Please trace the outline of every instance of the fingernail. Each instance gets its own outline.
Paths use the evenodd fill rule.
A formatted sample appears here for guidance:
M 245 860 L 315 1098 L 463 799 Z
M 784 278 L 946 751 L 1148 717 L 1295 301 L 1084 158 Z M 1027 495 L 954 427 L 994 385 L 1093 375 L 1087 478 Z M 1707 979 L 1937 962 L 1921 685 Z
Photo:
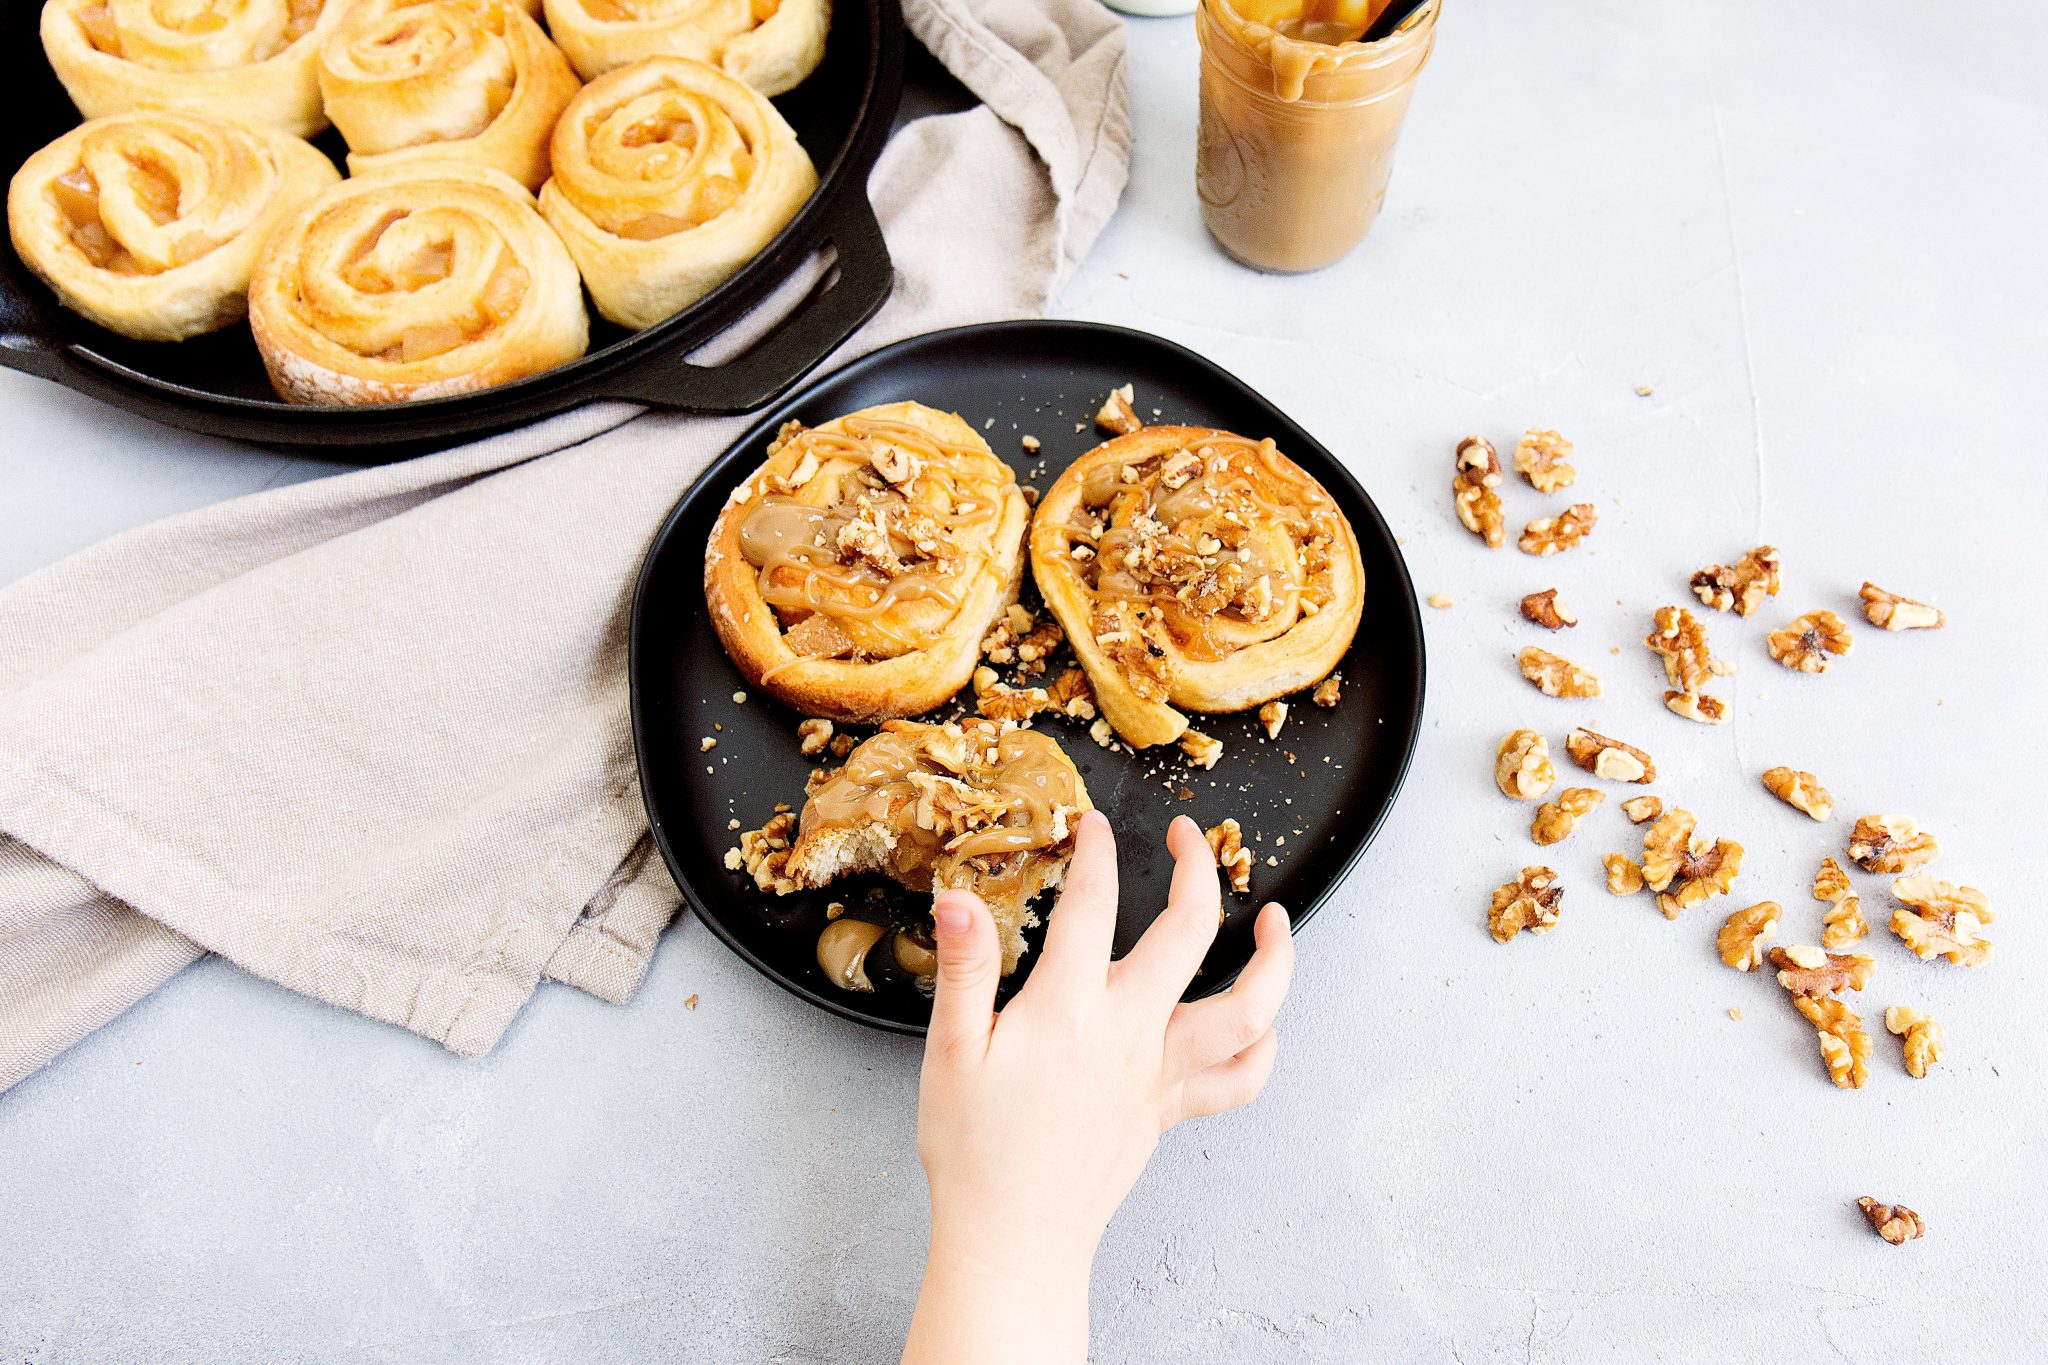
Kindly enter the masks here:
M 951 937 L 967 933 L 971 928 L 971 918 L 973 911 L 972 898 L 965 893 L 947 892 L 940 895 L 934 903 L 933 910 L 935 933 L 941 937 Z
M 1105 829 L 1109 828 L 1109 821 L 1107 816 L 1099 809 L 1092 808 L 1083 814 L 1082 823 L 1094 823 Z

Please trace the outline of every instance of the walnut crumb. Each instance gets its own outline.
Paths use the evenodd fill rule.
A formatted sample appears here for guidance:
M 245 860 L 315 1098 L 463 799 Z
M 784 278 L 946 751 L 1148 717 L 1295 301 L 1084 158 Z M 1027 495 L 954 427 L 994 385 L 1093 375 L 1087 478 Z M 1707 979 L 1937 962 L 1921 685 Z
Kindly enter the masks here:
M 1597 675 L 1562 657 L 1531 645 L 1517 652 L 1517 661 L 1522 675 L 1547 696 L 1568 699 L 1598 698 L 1602 694 L 1601 683 Z
M 778 895 L 787 895 L 799 889 L 797 882 L 786 874 L 786 868 L 796 827 L 796 818 L 785 806 L 772 815 L 760 830 L 742 832 L 738 847 L 729 850 L 725 856 L 725 867 L 737 871 L 743 870 L 752 876 L 758 888 Z
M 1993 948 L 1981 930 L 1995 919 L 1983 891 L 1938 880 L 1924 872 L 1894 880 L 1891 890 L 1902 906 L 1891 917 L 1890 927 L 1922 961 L 1940 955 L 1955 965 L 1974 967 L 1990 962 Z
M 1888 631 L 1898 631 L 1910 629 L 1938 629 L 1945 626 L 1945 615 L 1934 607 L 1887 591 L 1866 580 L 1858 591 L 1864 615 L 1872 624 Z
M 683 1002 L 686 1010 L 695 1011 L 699 1002 L 699 994 L 693 993 L 687 996 Z
M 1205 831 L 1205 836 L 1219 867 L 1226 875 L 1232 891 L 1241 894 L 1249 893 L 1253 853 L 1243 846 L 1242 831 L 1238 821 L 1233 818 L 1228 818 Z
M 1851 830 L 1847 851 L 1849 857 L 1867 872 L 1886 874 L 1910 873 L 1927 865 L 1939 857 L 1940 845 L 1934 835 L 1921 831 L 1914 820 L 1901 814 L 1879 814 L 1860 817 Z
M 1544 803 L 1538 807 L 1531 825 L 1531 837 L 1539 846 L 1555 845 L 1571 835 L 1583 818 L 1605 800 L 1605 794 L 1597 789 L 1574 786 L 1562 792 L 1556 801 Z
M 1525 619 L 1551 630 L 1575 627 L 1579 619 L 1562 600 L 1556 587 L 1526 594 L 1520 601 L 1520 612 Z
M 1535 519 L 1527 523 L 1518 540 L 1518 548 L 1525 553 L 1541 557 L 1570 550 L 1583 541 L 1597 523 L 1598 515 L 1596 506 L 1590 502 L 1575 503 L 1556 516 Z
M 718 744 L 718 740 L 712 736 L 705 736 L 700 739 L 700 752 L 708 752 L 716 748 Z
M 1489 931 L 1496 942 L 1507 943 L 1523 930 L 1543 934 L 1556 926 L 1561 909 L 1562 887 L 1558 884 L 1554 870 L 1541 866 L 1524 867 L 1517 880 L 1503 884 L 1493 894 L 1488 915 Z
M 1907 1206 L 1883 1204 L 1866 1195 L 1856 1201 L 1873 1231 L 1888 1244 L 1897 1245 L 1923 1237 L 1925 1229 L 1924 1220 Z
M 1610 853 L 1603 856 L 1607 889 L 1614 895 L 1630 895 L 1642 891 L 1645 886 L 1641 865 L 1635 860 L 1621 853 Z
M 1334 708 L 1341 700 L 1342 679 L 1340 674 L 1332 673 L 1316 684 L 1311 695 L 1311 699 L 1315 705 L 1324 708 Z
M 1666 708 L 1685 718 L 1704 724 L 1719 724 L 1724 722 L 1730 714 L 1728 704 L 1721 699 L 1710 695 L 1668 690 L 1663 694 Z
M 1503 479 L 1496 449 L 1482 436 L 1468 436 L 1457 445 L 1455 455 L 1456 472 L 1452 484 L 1455 509 L 1460 522 L 1489 548 L 1499 548 L 1505 541 L 1505 522 L 1498 487 Z
M 1449 593 L 1432 593 L 1426 600 L 1428 605 L 1434 609 L 1445 610 L 1452 608 L 1455 604 L 1455 599 Z
M 1286 702 L 1275 700 L 1266 703 L 1259 708 L 1258 719 L 1269 739 L 1276 740 L 1284 725 L 1290 708 Z
M 1712 565 L 1693 574 L 1690 583 L 1693 593 L 1703 605 L 1717 611 L 1734 610 L 1739 616 L 1748 617 L 1769 597 L 1780 593 L 1782 561 L 1775 547 L 1766 545 L 1753 548 L 1732 566 Z
M 1851 652 L 1853 642 L 1849 626 L 1834 611 L 1821 610 L 1802 615 L 1787 626 L 1771 632 L 1767 637 L 1766 644 L 1771 657 L 1789 670 L 1820 674 L 1827 669 L 1831 656 L 1842 656 Z
M 807 757 L 814 756 L 825 750 L 833 737 L 833 722 L 823 718 L 807 718 L 798 724 L 799 753 Z
M 1639 825 L 1656 818 L 1663 812 L 1663 805 L 1660 798 L 1651 793 L 1631 798 L 1621 803 L 1621 809 L 1630 822 Z
M 1133 408 L 1134 388 L 1128 383 L 1110 391 L 1095 415 L 1094 421 L 1098 427 L 1115 434 L 1129 434 L 1142 428 L 1143 423 Z
M 1945 1035 L 1942 1026 L 1931 1016 L 1910 1006 L 1894 1005 L 1885 1010 L 1884 1021 L 1887 1031 L 1902 1038 L 1904 1066 L 1909 1075 L 1917 1079 L 1925 1077 L 1928 1067 L 1943 1060 L 1945 1053 Z
M 1762 785 L 1776 797 L 1817 821 L 1827 821 L 1835 805 L 1831 794 L 1821 786 L 1813 773 L 1784 766 L 1776 766 L 1762 773 Z
M 1576 479 L 1576 468 L 1565 461 L 1573 451 L 1573 444 L 1557 431 L 1531 428 L 1525 432 L 1518 443 L 1514 457 L 1515 468 L 1538 490 L 1547 493 L 1554 493 L 1572 485 Z
M 1719 956 L 1725 965 L 1739 971 L 1747 972 L 1761 965 L 1765 956 L 1765 944 L 1774 934 L 1782 908 L 1777 902 L 1767 900 L 1729 914 L 1717 935 L 1716 943 Z
M 1020 441 L 1022 449 L 1028 453 L 1035 453 L 1041 449 L 1041 441 L 1033 434 L 1023 434 Z
M 1091 723 L 1088 734 L 1101 748 L 1112 748 L 1116 743 L 1115 731 L 1106 718 L 1099 717 Z
M 1180 738 L 1179 745 L 1190 762 L 1206 770 L 1213 769 L 1223 753 L 1224 747 L 1220 740 L 1189 728 Z
M 1655 780 L 1656 768 L 1653 760 L 1644 750 L 1579 726 L 1566 737 L 1566 753 L 1579 767 L 1604 780 L 1642 784 L 1649 784 Z
M 1645 833 L 1642 863 L 1647 887 L 1656 892 L 1659 909 L 1667 918 L 1675 919 L 1682 910 L 1730 890 L 1739 871 L 1743 855 L 1743 846 L 1726 838 L 1710 841 L 1698 831 L 1696 817 L 1684 808 L 1674 808 L 1658 818 Z
M 829 750 L 833 757 L 843 760 L 848 756 L 857 745 L 857 740 L 852 734 L 841 733 L 834 736 L 829 745 Z
M 1523 729 L 1512 732 L 1502 740 L 1497 751 L 1495 774 L 1497 786 L 1504 795 L 1516 800 L 1533 800 L 1545 794 L 1555 781 L 1555 769 L 1549 755 L 1547 741 L 1534 730 Z
M 1828 953 L 1821 947 L 1810 945 L 1794 945 L 1770 949 L 1769 959 L 1778 969 L 1777 978 L 1779 985 L 1795 996 L 1817 997 L 1838 995 L 1843 989 L 1862 991 L 1874 969 L 1874 959 L 1863 954 L 1847 955 Z

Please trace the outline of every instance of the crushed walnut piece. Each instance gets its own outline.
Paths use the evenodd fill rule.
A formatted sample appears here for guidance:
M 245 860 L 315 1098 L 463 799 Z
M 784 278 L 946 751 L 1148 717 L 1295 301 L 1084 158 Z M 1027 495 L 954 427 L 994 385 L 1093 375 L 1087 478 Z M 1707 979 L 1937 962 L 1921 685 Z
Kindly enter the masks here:
M 1551 630 L 1575 627 L 1579 619 L 1562 600 L 1556 587 L 1540 591 L 1527 594 L 1520 601 L 1520 612 L 1525 619 Z
M 1874 968 L 1874 959 L 1863 954 L 1847 955 L 1829 953 L 1815 945 L 1793 945 L 1771 949 L 1769 956 L 1771 963 L 1778 968 L 1777 978 L 1779 985 L 1795 996 L 1814 997 L 1838 995 L 1844 989 L 1862 991 Z
M 1610 853 L 1603 856 L 1607 890 L 1613 895 L 1630 895 L 1642 891 L 1645 886 L 1641 865 L 1633 859 L 1621 853 Z
M 858 744 L 858 740 L 852 734 L 842 733 L 834 735 L 828 747 L 830 752 L 834 758 L 844 760 Z
M 1845 871 L 1838 862 L 1830 856 L 1824 856 L 1815 877 L 1812 893 L 1815 899 L 1837 904 L 1851 894 L 1852 888 Z
M 981 643 L 981 653 L 993 664 L 1008 665 L 1017 662 L 1016 646 L 1019 639 L 1030 632 L 1037 622 L 1031 610 L 1020 603 L 1013 602 L 992 622 Z
M 1503 739 L 1497 751 L 1495 774 L 1497 785 L 1504 795 L 1517 800 L 1533 800 L 1545 794 L 1555 781 L 1555 769 L 1549 755 L 1547 741 L 1534 730 L 1523 729 L 1512 732 Z
M 1941 1024 L 1928 1014 L 1909 1006 L 1895 1005 L 1885 1010 L 1884 1021 L 1887 1031 L 1902 1038 L 1904 1068 L 1915 1079 L 1924 1078 L 1930 1066 L 1943 1060 L 1945 1053 L 1945 1033 Z
M 1822 944 L 1831 951 L 1839 951 L 1860 942 L 1868 933 L 1868 924 L 1862 912 L 1858 896 L 1850 895 L 1832 904 L 1823 914 Z
M 1985 895 L 1979 889 L 1943 882 L 1924 872 L 1894 880 L 1891 890 L 1902 906 L 1891 917 L 1890 927 L 1922 961 L 1940 955 L 1956 965 L 1974 967 L 1990 962 L 1992 946 L 1981 930 L 1995 919 Z
M 1631 823 L 1639 825 L 1656 818 L 1663 813 L 1663 805 L 1660 798 L 1652 794 L 1646 794 L 1623 801 L 1620 808 Z
M 1517 652 L 1517 661 L 1522 675 L 1547 696 L 1568 699 L 1594 698 L 1601 696 L 1601 682 L 1597 675 L 1554 653 L 1530 645 Z
M 1925 1228 L 1924 1221 L 1916 1212 L 1905 1206 L 1884 1204 L 1868 1196 L 1863 1196 L 1856 1201 L 1866 1220 L 1880 1238 L 1892 1245 L 1900 1245 L 1907 1241 L 1917 1239 L 1924 1235 Z
M 787 873 L 787 866 L 796 826 L 796 816 L 785 808 L 773 815 L 761 829 L 741 833 L 738 847 L 727 850 L 724 861 L 728 869 L 748 872 L 760 890 L 786 896 L 800 887 Z
M 1579 726 L 1566 736 L 1566 750 L 1569 757 L 1581 768 L 1604 780 L 1642 784 L 1648 784 L 1656 779 L 1656 766 L 1644 750 Z
M 1684 694 L 1698 694 L 1722 670 L 1712 658 L 1704 626 L 1690 611 L 1682 607 L 1666 605 L 1657 609 L 1653 617 L 1653 629 L 1644 639 L 1644 644 L 1662 660 L 1670 687 Z
M 1179 745 L 1190 762 L 1206 770 L 1213 769 L 1222 755 L 1224 747 L 1220 740 L 1189 728 L 1180 736 Z
M 1793 1003 L 1816 1029 L 1821 1053 L 1832 1083 L 1841 1088 L 1860 1088 L 1867 1082 L 1873 1042 L 1863 1028 L 1861 1018 L 1837 997 L 1793 995 Z
M 1269 739 L 1276 739 L 1284 726 L 1289 710 L 1288 703 L 1275 700 L 1264 703 L 1257 713 L 1259 721 Z
M 1016 688 L 1000 681 L 994 669 L 984 665 L 975 669 L 972 679 L 978 714 L 991 720 L 1024 724 L 1041 711 L 1049 709 L 1051 705 L 1048 689 L 1040 687 Z
M 1846 655 L 1851 652 L 1853 641 L 1849 626 L 1833 611 L 1821 610 L 1800 616 L 1787 626 L 1771 632 L 1766 639 L 1767 648 L 1772 658 L 1788 669 L 1811 673 L 1821 673 L 1827 669 L 1831 656 Z
M 1668 690 L 1663 694 L 1666 708 L 1685 718 L 1704 724 L 1721 724 L 1729 717 L 1729 705 L 1721 699 L 1710 695 Z
M 1027 433 L 1021 436 L 1020 444 L 1025 453 L 1035 453 L 1039 451 L 1042 443 L 1035 435 Z
M 1780 765 L 1771 768 L 1762 773 L 1762 782 L 1766 789 L 1782 801 L 1817 821 L 1826 821 L 1831 815 L 1834 805 L 1833 797 L 1819 782 L 1813 773 Z
M 1133 408 L 1134 388 L 1128 383 L 1110 391 L 1095 415 L 1094 421 L 1099 428 L 1119 435 L 1132 433 L 1142 428 L 1143 423 Z
M 1064 635 L 1058 623 L 1049 620 L 1036 623 L 1015 645 L 1016 657 L 1024 672 L 1034 674 L 1043 672 L 1046 659 L 1063 643 Z
M 1556 801 L 1545 802 L 1538 807 L 1531 825 L 1531 838 L 1539 845 L 1546 846 L 1558 843 L 1570 836 L 1583 818 L 1604 801 L 1606 794 L 1593 788 L 1573 787 L 1563 791 Z
M 1712 565 L 1693 574 L 1690 583 L 1693 593 L 1703 605 L 1717 611 L 1734 610 L 1739 616 L 1748 617 L 1769 597 L 1778 595 L 1781 587 L 1781 559 L 1775 547 L 1766 545 L 1753 548 L 1732 566 Z
M 1249 893 L 1253 853 L 1243 845 L 1241 826 L 1235 818 L 1227 818 L 1204 832 L 1219 867 L 1226 875 L 1231 889 L 1238 894 Z
M 1726 838 L 1710 841 L 1697 828 L 1696 816 L 1682 808 L 1674 808 L 1658 818 L 1645 833 L 1642 863 L 1647 887 L 1656 892 L 1659 909 L 1668 919 L 1676 919 L 1681 911 L 1731 889 L 1741 866 L 1743 847 Z
M 798 723 L 799 753 L 806 757 L 816 756 L 827 748 L 833 736 L 834 727 L 832 720 L 821 718 L 806 718 Z
M 1117 741 L 1116 733 L 1106 718 L 1099 717 L 1090 724 L 1088 732 L 1091 739 L 1101 747 L 1107 749 L 1116 747 Z
M 1940 846 L 1934 835 L 1921 831 L 1914 820 L 1898 813 L 1861 816 L 1851 830 L 1847 851 L 1851 860 L 1868 872 L 1883 874 L 1910 873 L 1929 864 L 1939 856 Z
M 1872 624 L 1888 631 L 1898 631 L 1910 629 L 1938 629 L 1945 626 L 1945 615 L 1937 608 L 1890 592 L 1866 580 L 1858 591 L 1864 615 Z
M 1505 541 L 1505 522 L 1498 488 L 1503 478 L 1496 450 L 1484 437 L 1468 436 L 1457 445 L 1455 457 L 1456 470 L 1452 485 L 1456 513 L 1461 523 L 1491 548 L 1499 548 Z
M 1530 428 L 1519 440 L 1514 457 L 1515 468 L 1537 489 L 1545 493 L 1554 493 L 1572 485 L 1576 479 L 1576 468 L 1565 461 L 1573 451 L 1573 444 L 1555 430 Z
M 1726 966 L 1747 973 L 1760 965 L 1764 961 L 1766 941 L 1775 933 L 1781 910 L 1779 903 L 1767 900 L 1729 914 L 1717 934 L 1716 944 L 1720 958 Z
M 1488 914 L 1488 928 L 1495 941 L 1505 944 L 1525 929 L 1533 933 L 1546 933 L 1557 924 L 1561 909 L 1562 887 L 1557 882 L 1557 874 L 1547 866 L 1524 867 L 1517 880 L 1503 884 L 1493 893 Z
M 1341 699 L 1342 678 L 1340 674 L 1332 673 L 1316 684 L 1310 698 L 1316 706 L 1324 708 L 1334 708 Z
M 1556 516 L 1535 519 L 1527 523 L 1518 540 L 1518 548 L 1525 553 L 1537 556 L 1546 556 L 1570 550 L 1583 541 L 1597 523 L 1598 515 L 1596 506 L 1590 502 L 1575 503 Z
M 1095 718 L 1097 711 L 1095 698 L 1085 673 L 1081 668 L 1070 666 L 1053 679 L 1046 688 L 1049 707 L 1074 718 L 1087 720 Z

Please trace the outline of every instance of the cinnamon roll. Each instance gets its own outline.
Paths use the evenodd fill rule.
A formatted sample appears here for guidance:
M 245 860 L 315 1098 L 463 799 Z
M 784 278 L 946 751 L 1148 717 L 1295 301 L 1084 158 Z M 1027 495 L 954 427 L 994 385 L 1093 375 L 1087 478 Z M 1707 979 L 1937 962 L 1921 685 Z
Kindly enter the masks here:
M 1137 748 L 1175 741 L 1188 729 L 1185 711 L 1242 711 L 1315 682 L 1331 672 L 1350 645 L 1361 615 L 1365 577 L 1355 533 L 1324 487 L 1267 441 L 1200 427 L 1156 426 L 1119 436 L 1086 453 L 1062 474 L 1038 506 L 1031 539 L 1033 579 L 1063 627 L 1110 724 Z
M 327 113 L 348 144 L 350 172 L 359 175 L 422 156 L 472 162 L 502 171 L 536 191 L 549 175 L 548 142 L 557 119 L 580 85 L 568 62 L 522 6 L 510 0 L 353 0 L 320 40 L 318 78 Z
M 137 111 L 91 120 L 32 155 L 14 176 L 8 192 L 8 228 L 17 253 L 66 306 L 116 333 L 143 340 L 175 341 L 228 326 L 247 313 L 247 290 L 262 244 L 273 226 L 341 177 L 326 157 L 301 139 L 198 115 L 161 111 Z
M 550 32 L 585 80 L 649 56 L 681 56 L 709 62 L 767 96 L 793 89 L 820 64 L 830 23 L 830 0 L 545 0 L 544 8 Z
M 46 55 L 72 101 L 88 119 L 142 108 L 183 109 L 308 137 L 327 127 L 316 74 L 318 40 L 342 6 L 337 0 L 251 0 L 47 0 L 39 26 Z
M 1024 930 L 1038 921 L 1029 903 L 1040 891 L 1060 885 L 1070 860 L 1078 817 L 1092 806 L 1080 774 L 1055 738 L 1043 731 L 1012 728 L 977 717 L 942 726 L 892 719 L 874 736 L 852 750 L 842 767 L 828 775 L 805 802 L 786 860 L 771 868 L 770 888 L 818 887 L 843 876 L 878 870 L 914 891 L 973 890 L 988 903 L 999 928 L 1005 975 L 1014 969 L 1025 950 Z
M 786 427 L 759 468 L 734 491 L 711 530 L 704 581 L 711 619 L 724 647 L 747 679 L 804 714 L 854 722 L 921 714 L 945 702 L 972 678 L 984 632 L 1018 593 L 1028 508 L 1010 469 L 962 418 L 908 401 L 865 409 L 809 429 Z
M 502 172 L 472 165 L 424 161 L 345 181 L 322 194 L 271 235 L 252 278 L 249 301 L 252 330 L 276 391 L 291 403 L 349 405 L 438 397 L 507 383 L 578 358 L 587 347 L 588 327 L 575 266 L 522 187 Z
M 541 210 L 568 246 L 603 317 L 635 329 L 649 327 L 702 297 L 757 255 L 798 212 L 818 184 L 813 164 L 778 111 L 759 93 L 699 61 L 665 56 L 649 59 L 596 78 L 570 102 L 552 138 L 553 176 L 541 190 Z

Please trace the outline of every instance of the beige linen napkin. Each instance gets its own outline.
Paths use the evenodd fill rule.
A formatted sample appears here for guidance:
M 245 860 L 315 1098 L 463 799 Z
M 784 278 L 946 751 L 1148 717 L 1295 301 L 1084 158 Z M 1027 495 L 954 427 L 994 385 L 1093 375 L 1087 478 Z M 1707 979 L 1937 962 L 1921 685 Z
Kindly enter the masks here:
M 646 542 L 675 498 L 747 420 L 688 418 L 606 403 L 444 454 L 239 499 L 130 532 L 0 591 L 0 1090 L 5 1090 L 209 950 L 284 986 L 420 1033 L 466 1055 L 489 1050 L 544 975 L 616 1002 L 631 997 L 679 898 L 648 838 L 636 788 L 624 671 L 629 590 Z M 909 0 L 911 29 L 985 105 L 908 125 L 884 150 L 869 187 L 899 272 L 894 297 L 834 362 L 902 337 L 963 322 L 1037 314 L 1112 212 L 1126 173 L 1129 140 L 1121 24 L 1091 0 Z

